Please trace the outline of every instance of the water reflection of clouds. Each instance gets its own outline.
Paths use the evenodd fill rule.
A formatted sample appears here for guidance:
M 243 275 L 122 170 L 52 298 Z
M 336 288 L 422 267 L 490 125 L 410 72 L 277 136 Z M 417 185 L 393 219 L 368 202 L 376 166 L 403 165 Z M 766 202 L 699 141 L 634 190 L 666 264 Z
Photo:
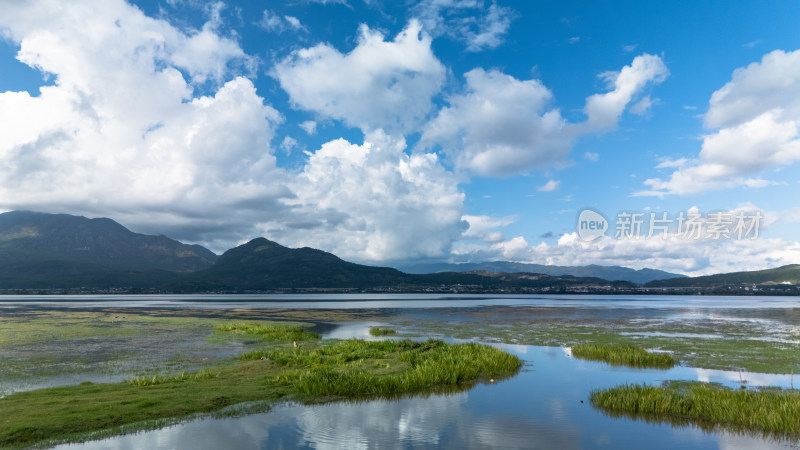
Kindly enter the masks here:
M 626 448 L 776 448 L 785 447 L 786 442 L 770 442 L 759 437 L 733 435 L 723 432 L 706 433 L 694 426 L 674 427 L 666 423 L 649 423 L 644 421 L 609 417 L 589 405 L 588 396 L 592 390 L 627 383 L 657 384 L 670 379 L 721 381 L 737 386 L 738 372 L 708 370 L 682 367 L 666 370 L 624 368 L 567 357 L 569 348 L 551 347 L 526 347 L 522 353 L 529 368 L 514 377 L 495 384 L 479 384 L 469 391 L 456 394 L 358 402 L 345 402 L 308 406 L 290 404 L 278 405 L 270 413 L 220 420 L 208 419 L 191 422 L 165 429 L 82 444 L 78 448 L 93 449 L 176 448 L 181 449 L 228 448 L 345 448 L 406 447 L 491 448 L 503 447 L 572 449 L 585 447 Z M 742 373 L 750 383 L 779 384 L 784 380 L 778 375 Z M 519 345 L 513 345 L 507 348 L 520 351 Z M 361 322 L 361 329 L 369 329 Z
M 723 432 L 718 436 L 717 442 L 719 450 L 750 450 L 755 448 L 754 437 L 746 434 L 739 434 Z M 793 444 L 786 442 L 780 442 L 766 438 L 758 444 L 758 448 L 763 449 L 798 449 L 798 443 Z
M 478 447 L 491 448 L 548 448 L 566 450 L 583 448 L 575 438 L 574 433 L 566 433 L 561 429 L 543 424 L 512 417 L 487 417 L 474 425 L 474 435 L 480 446 L 475 445 L 473 441 L 464 442 L 465 446 L 460 448 Z
M 297 417 L 298 427 L 305 442 L 315 448 L 343 448 L 343 443 L 348 448 L 378 447 L 389 444 L 401 447 L 416 447 L 445 446 L 452 448 L 527 448 L 543 442 L 549 448 L 571 449 L 580 447 L 574 433 L 565 433 L 563 429 L 534 421 L 527 417 L 507 415 L 484 414 L 466 406 L 468 399 L 467 392 L 453 395 L 404 399 L 396 401 L 376 401 L 355 405 L 346 403 L 325 405 L 309 408 Z
M 696 373 L 696 377 L 697 381 L 706 382 L 718 382 L 730 386 L 734 384 L 745 384 L 751 386 L 777 386 L 787 388 L 792 386 L 792 375 L 788 374 L 775 374 L 748 372 L 744 371 L 740 372 L 706 369 L 696 368 L 692 368 Z
M 340 322 L 334 323 L 335 327 L 324 333 L 322 337 L 325 339 L 350 339 L 355 338 L 369 340 L 375 337 L 369 334 L 370 327 L 386 326 L 386 324 L 380 322 L 362 321 L 357 322 Z
M 550 401 L 550 412 L 552 417 L 556 420 L 563 420 L 567 418 L 567 409 L 563 398 L 559 397 L 553 397 Z
M 269 430 L 258 423 L 258 418 L 266 416 L 262 414 L 247 417 L 251 420 L 222 419 L 214 421 L 207 419 L 188 422 L 154 431 L 120 436 L 114 438 L 55 447 L 56 449 L 107 450 L 171 449 L 216 449 L 229 448 L 244 449 L 257 447 L 255 443 L 269 438 Z M 280 414 L 271 416 L 272 421 L 281 419 Z
M 453 421 L 457 420 L 467 398 L 466 392 L 452 395 L 404 399 L 396 401 L 374 401 L 357 404 L 347 403 L 339 403 L 317 406 L 308 408 L 297 417 L 297 426 L 305 441 L 316 448 L 340 448 L 344 442 L 348 448 L 366 448 L 375 443 L 404 443 L 412 445 L 438 445 L 444 433 Z
M 523 355 L 527 353 L 529 346 L 525 345 L 517 344 L 495 343 L 487 343 L 491 346 L 505 351 L 513 353 L 517 355 Z

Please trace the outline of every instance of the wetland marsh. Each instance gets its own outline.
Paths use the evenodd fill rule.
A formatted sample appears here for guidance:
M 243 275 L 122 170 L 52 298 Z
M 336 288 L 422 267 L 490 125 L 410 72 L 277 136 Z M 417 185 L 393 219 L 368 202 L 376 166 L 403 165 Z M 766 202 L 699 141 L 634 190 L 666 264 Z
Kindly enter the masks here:
M 688 420 L 676 421 L 664 416 L 615 414 L 591 405 L 592 393 L 625 385 L 644 384 L 657 387 L 678 381 L 714 382 L 735 390 L 793 389 L 800 364 L 800 308 L 794 299 L 748 298 L 601 297 L 593 298 L 546 296 L 350 296 L 333 303 L 325 296 L 205 297 L 195 298 L 117 298 L 111 304 L 95 298 L 47 298 L 46 304 L 13 297 L 0 302 L 0 387 L 5 395 L 52 386 L 74 386 L 66 389 L 104 389 L 101 384 L 79 386 L 81 382 L 129 384 L 132 379 L 156 378 L 162 387 L 198 373 L 215 374 L 268 360 L 307 367 L 308 363 L 287 357 L 298 349 L 314 361 L 327 356 L 315 354 L 318 340 L 304 340 L 305 333 L 318 333 L 331 349 L 357 338 L 366 345 L 397 345 L 405 340 L 448 343 L 483 342 L 516 355 L 525 363 L 521 372 L 508 379 L 468 385 L 469 390 L 457 390 L 422 388 L 412 397 L 377 398 L 363 386 L 377 384 L 362 373 L 345 381 L 342 373 L 323 373 L 305 392 L 338 401 L 308 406 L 298 396 L 278 395 L 265 404 L 253 404 L 254 398 L 231 397 L 227 404 L 195 411 L 209 414 L 149 424 L 155 430 L 66 446 L 70 448 L 122 448 L 129 446 L 196 448 L 241 439 L 242 449 L 277 445 L 307 447 L 353 443 L 398 442 L 407 447 L 449 444 L 475 448 L 492 447 L 492 438 L 534 446 L 572 448 L 628 447 L 657 442 L 665 447 L 797 447 L 797 437 Z M 673 358 L 679 364 L 669 369 L 633 368 L 575 359 L 571 349 L 578 344 L 629 345 Z M 367 358 L 362 361 L 378 374 L 392 374 L 400 363 Z M 277 340 L 266 336 L 275 325 L 290 333 Z M 313 391 L 310 387 L 325 384 L 342 390 Z M 247 323 L 268 326 L 259 330 L 244 330 Z M 296 373 L 283 379 L 284 387 L 301 376 Z M 226 384 L 223 377 L 209 377 L 210 382 Z M 359 402 L 345 401 L 355 393 Z M 247 383 L 235 383 L 247 392 Z

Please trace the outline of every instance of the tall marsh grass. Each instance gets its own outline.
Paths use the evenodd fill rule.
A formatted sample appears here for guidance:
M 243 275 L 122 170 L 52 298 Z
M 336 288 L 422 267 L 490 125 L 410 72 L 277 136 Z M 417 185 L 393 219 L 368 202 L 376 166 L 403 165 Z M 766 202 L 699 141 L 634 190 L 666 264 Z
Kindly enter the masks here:
M 768 391 L 734 390 L 717 385 L 697 382 L 681 382 L 669 384 L 664 387 L 657 387 L 642 385 L 626 385 L 611 389 L 596 391 L 591 394 L 591 403 L 607 412 L 621 413 L 634 417 L 640 416 L 652 419 L 671 420 L 680 422 L 688 420 L 701 425 L 717 425 L 736 430 L 760 431 L 771 434 L 800 436 L 800 390 Z
M 456 386 L 473 382 L 480 379 L 496 378 L 514 373 L 522 364 L 516 356 L 491 347 L 474 343 L 458 344 L 448 344 L 440 340 L 417 342 L 408 340 L 370 342 L 352 339 L 311 351 L 299 351 L 292 349 L 275 349 L 244 354 L 243 359 L 266 359 L 279 366 L 301 369 L 292 376 L 286 376 L 279 381 L 291 384 L 299 393 L 315 396 L 390 396 L 443 386 Z
M 671 355 L 663 353 L 652 353 L 640 348 L 629 345 L 608 345 L 586 344 L 579 344 L 572 347 L 572 355 L 577 358 L 598 361 L 602 361 L 614 365 L 620 365 L 632 367 L 669 369 L 677 363 Z
M 394 335 L 396 334 L 396 330 L 392 329 L 376 327 L 373 327 L 369 329 L 369 331 L 370 335 L 375 336 Z

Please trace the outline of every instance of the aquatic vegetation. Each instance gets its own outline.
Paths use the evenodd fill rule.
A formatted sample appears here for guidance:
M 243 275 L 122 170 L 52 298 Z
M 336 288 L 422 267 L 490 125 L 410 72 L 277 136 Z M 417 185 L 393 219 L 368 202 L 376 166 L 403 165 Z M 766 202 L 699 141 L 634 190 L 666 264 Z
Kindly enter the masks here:
M 175 317 L 160 317 L 142 314 L 121 313 L 112 309 L 105 311 L 68 311 L 37 309 L 25 309 L 6 314 L 0 322 L 0 348 L 14 348 L 25 345 L 39 345 L 55 341 L 76 340 L 101 337 L 140 336 L 162 331 L 178 329 L 192 331 L 208 327 L 197 318 Z
M 376 327 L 373 327 L 369 329 L 369 331 L 370 335 L 375 336 L 394 335 L 396 334 L 396 330 L 392 329 Z
M 237 323 L 218 325 L 214 327 L 215 332 L 224 332 L 245 335 L 249 337 L 258 337 L 265 340 L 280 341 L 298 341 L 317 340 L 321 337 L 316 333 L 310 332 L 300 326 L 292 326 L 279 324 L 263 323 L 250 323 L 241 322 Z
M 467 389 L 481 379 L 502 378 L 502 374 L 477 375 L 469 365 L 481 358 L 467 348 L 443 346 L 441 340 L 427 343 L 400 341 L 323 341 L 300 325 L 321 321 L 367 320 L 384 324 L 379 330 L 398 329 L 404 334 L 437 335 L 521 344 L 577 347 L 581 343 L 626 345 L 667 350 L 686 366 L 787 373 L 799 371 L 797 332 L 787 335 L 787 326 L 799 319 L 783 310 L 742 312 L 742 317 L 769 318 L 762 322 L 710 320 L 663 321 L 660 317 L 646 318 L 583 313 L 577 317 L 573 310 L 530 309 L 492 307 L 422 316 L 343 310 L 154 310 L 128 311 L 116 308 L 87 312 L 21 308 L 0 317 L 0 349 L 16 357 L 4 359 L 0 377 L 7 382 L 9 373 L 24 380 L 31 374 L 78 373 L 95 382 L 99 366 L 125 382 L 112 384 L 88 384 L 15 394 L 16 388 L 0 388 L 9 398 L 0 400 L 0 448 L 37 445 L 97 438 L 171 425 L 198 415 L 218 417 L 266 411 L 274 403 L 289 399 L 309 402 L 418 395 Z M 681 424 L 692 423 L 709 430 L 720 425 L 706 419 L 688 419 L 680 415 L 631 413 L 603 408 L 610 415 L 624 415 Z M 249 351 L 237 361 L 229 359 L 243 351 Z M 493 360 L 491 351 L 482 358 Z M 776 321 L 783 325 L 773 332 Z
M 422 335 L 438 334 L 456 338 L 539 346 L 573 346 L 584 343 L 603 345 L 626 344 L 644 348 L 657 348 L 669 352 L 675 360 L 686 366 L 723 370 L 789 374 L 800 372 L 797 311 L 787 309 L 734 311 L 728 313 L 734 316 L 739 313 L 744 320 L 697 319 L 681 321 L 669 321 L 658 315 L 644 319 L 617 311 L 610 318 L 588 308 L 578 309 L 566 308 L 540 310 L 519 308 L 512 310 L 502 307 L 486 307 L 477 312 L 459 311 L 458 321 L 436 319 L 396 321 L 397 326 L 403 326 L 404 334 L 415 333 Z
M 614 365 L 621 365 L 633 367 L 661 368 L 666 369 L 672 367 L 677 363 L 671 355 L 663 353 L 652 353 L 638 347 L 630 345 L 608 345 L 586 344 L 579 344 L 572 347 L 572 355 L 578 358 L 597 361 L 602 361 Z
M 593 405 L 609 413 L 621 413 L 635 418 L 642 417 L 652 420 L 691 422 L 705 427 L 718 426 L 736 430 L 758 431 L 780 435 L 800 435 L 800 391 L 775 389 L 763 391 L 735 390 L 714 384 L 695 382 L 671 382 L 662 387 L 656 387 L 644 385 L 626 385 L 606 390 L 595 391 L 591 395 L 591 401 Z
M 151 310 L 132 312 L 122 312 L 112 308 L 96 311 L 53 310 L 26 307 L 4 310 L 0 322 L 0 350 L 4 355 L 0 370 L 0 378 L 11 392 L 19 390 L 19 386 L 28 386 L 62 384 L 65 378 L 74 383 L 83 379 L 96 380 L 119 376 L 118 380 L 134 375 L 195 370 L 214 365 L 239 353 L 235 347 L 222 340 L 213 343 L 207 338 L 213 334 L 213 326 L 222 320 L 191 317 L 161 317 Z
M 491 347 L 474 343 L 460 344 L 448 344 L 440 340 L 429 340 L 425 342 L 415 342 L 410 340 L 369 342 L 354 339 L 307 352 L 280 349 L 244 354 L 243 359 L 264 359 L 283 367 L 303 368 L 303 370 L 280 381 L 292 385 L 300 393 L 318 396 L 391 396 L 439 386 L 451 386 L 514 373 L 522 364 L 517 357 Z
M 209 370 L 132 378 L 125 382 L 106 384 L 87 383 L 15 393 L 0 399 L 0 447 L 19 447 L 40 443 L 55 444 L 161 427 L 198 414 L 239 414 L 267 410 L 270 403 L 288 398 L 309 402 L 314 402 L 342 398 L 392 396 L 457 388 L 466 389 L 479 380 L 513 375 L 521 364 L 518 358 L 494 348 L 477 344 L 448 344 L 441 341 L 413 342 L 408 340 L 370 342 L 351 340 L 320 344 L 306 341 L 317 336 L 304 330 L 304 335 L 292 326 L 270 325 L 265 327 L 233 325 L 230 331 L 258 335 L 287 337 L 293 340 L 307 338 L 303 346 L 284 345 L 291 341 L 270 342 L 281 346 L 244 354 L 239 359 Z

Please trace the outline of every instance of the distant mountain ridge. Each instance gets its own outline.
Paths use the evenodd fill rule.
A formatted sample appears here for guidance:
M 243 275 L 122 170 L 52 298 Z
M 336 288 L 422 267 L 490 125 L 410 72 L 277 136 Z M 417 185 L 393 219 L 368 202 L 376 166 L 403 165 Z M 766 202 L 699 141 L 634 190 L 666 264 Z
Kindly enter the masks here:
M 562 276 L 567 275 L 577 277 L 599 278 L 611 281 L 618 280 L 640 284 L 644 284 L 652 281 L 673 278 L 686 278 L 686 276 L 659 270 L 646 268 L 637 270 L 618 266 L 602 266 L 598 265 L 576 266 L 561 266 L 521 263 L 505 261 L 491 261 L 476 263 L 439 263 L 419 264 L 398 268 L 404 272 L 412 274 L 419 274 L 443 272 L 472 272 L 477 271 L 513 273 L 522 272 L 544 274 L 554 276 Z
M 73 283 L 84 283 L 106 285 L 126 280 L 131 284 L 168 278 L 168 273 L 188 273 L 212 267 L 217 258 L 216 254 L 198 245 L 187 245 L 164 236 L 153 236 L 134 233 L 111 219 L 92 219 L 64 214 L 53 214 L 25 211 L 15 211 L 0 214 L 0 282 L 8 287 L 37 285 L 42 287 L 63 285 L 62 280 L 69 279 Z
M 330 253 L 306 247 L 295 249 L 289 248 L 264 238 L 257 238 L 223 253 L 213 267 L 191 275 L 189 285 L 199 288 L 259 290 L 282 288 L 336 288 L 378 286 L 411 281 L 410 277 L 393 268 L 368 266 L 347 262 Z
M 111 219 L 91 219 L 76 216 L 19 211 L 0 214 L 0 290 L 52 290 L 66 289 L 73 292 L 248 292 L 343 290 L 362 289 L 384 292 L 565 292 L 570 289 L 587 289 L 634 288 L 632 284 L 598 279 L 534 274 L 493 274 L 465 273 L 407 274 L 393 268 L 368 266 L 345 261 L 330 253 L 310 248 L 292 249 L 263 238 L 257 238 L 227 251 L 219 257 L 203 247 L 187 245 L 163 236 L 152 236 L 134 233 Z
M 227 251 L 221 257 L 200 246 L 188 245 L 166 237 L 134 233 L 111 219 L 91 219 L 76 216 L 19 211 L 0 214 L 0 293 L 143 293 L 346 292 L 356 291 L 377 292 L 504 293 L 690 294 L 711 293 L 726 295 L 800 295 L 800 265 L 794 264 L 773 269 L 689 278 L 652 269 L 635 270 L 614 266 L 597 266 L 565 267 L 503 262 L 473 264 L 416 266 L 417 270 L 435 270 L 448 269 L 452 271 L 421 274 L 405 273 L 394 268 L 369 266 L 345 261 L 330 253 L 312 248 L 289 248 L 263 238 L 257 238 Z M 657 279 L 643 285 L 632 282 L 654 276 L 673 276 L 677 278 Z

